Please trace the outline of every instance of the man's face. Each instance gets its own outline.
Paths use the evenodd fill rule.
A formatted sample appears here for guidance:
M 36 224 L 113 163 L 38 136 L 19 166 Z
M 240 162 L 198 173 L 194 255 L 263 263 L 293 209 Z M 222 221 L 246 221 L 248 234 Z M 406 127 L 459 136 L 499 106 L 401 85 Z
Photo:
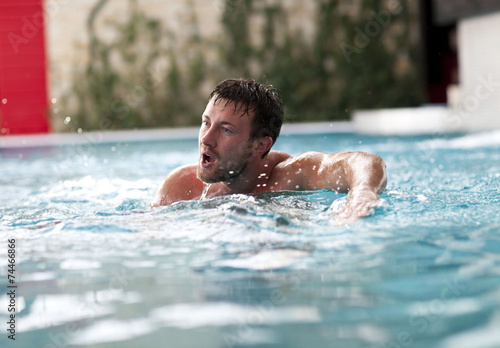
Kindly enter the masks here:
M 244 170 L 252 154 L 252 149 L 253 141 L 250 141 L 251 119 L 251 114 L 242 115 L 244 111 L 240 110 L 234 111 L 234 104 L 230 103 L 225 108 L 226 100 L 220 100 L 215 104 L 213 103 L 214 97 L 208 104 L 202 116 L 202 123 L 199 134 L 199 158 L 197 172 L 197 177 L 204 182 L 211 183 L 230 180 L 239 176 Z

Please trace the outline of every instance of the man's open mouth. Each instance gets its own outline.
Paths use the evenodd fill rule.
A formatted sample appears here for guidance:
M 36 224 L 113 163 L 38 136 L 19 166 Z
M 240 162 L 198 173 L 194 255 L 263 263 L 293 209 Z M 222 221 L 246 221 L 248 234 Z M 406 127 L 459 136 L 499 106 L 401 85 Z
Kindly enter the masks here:
M 205 167 L 211 166 L 212 164 L 216 162 L 216 158 L 206 153 L 202 153 L 202 166 Z

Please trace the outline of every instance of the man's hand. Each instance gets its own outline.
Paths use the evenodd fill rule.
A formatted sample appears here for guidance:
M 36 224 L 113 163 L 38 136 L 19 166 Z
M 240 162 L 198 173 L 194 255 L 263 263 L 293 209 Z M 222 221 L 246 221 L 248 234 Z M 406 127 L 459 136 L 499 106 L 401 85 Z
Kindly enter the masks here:
M 376 206 L 379 198 L 378 194 L 368 187 L 358 187 L 349 191 L 348 201 L 344 207 L 335 217 L 333 221 L 333 225 L 344 225 L 353 223 L 359 219 L 373 214 L 375 206 Z
M 348 193 L 348 200 L 341 212 L 336 215 L 333 223 L 336 225 L 343 225 L 352 223 L 359 219 L 373 214 L 379 198 L 378 194 L 385 189 L 387 181 L 386 170 L 384 161 L 378 156 L 364 153 L 344 153 L 344 158 L 340 163 L 344 173 L 344 180 Z

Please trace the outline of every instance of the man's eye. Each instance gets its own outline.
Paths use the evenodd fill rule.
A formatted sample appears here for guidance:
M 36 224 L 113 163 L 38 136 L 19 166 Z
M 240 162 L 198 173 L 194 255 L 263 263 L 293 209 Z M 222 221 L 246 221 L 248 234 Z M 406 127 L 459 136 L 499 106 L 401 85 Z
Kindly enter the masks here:
M 228 134 L 232 134 L 232 131 L 229 129 L 224 127 L 223 130 L 224 133 Z

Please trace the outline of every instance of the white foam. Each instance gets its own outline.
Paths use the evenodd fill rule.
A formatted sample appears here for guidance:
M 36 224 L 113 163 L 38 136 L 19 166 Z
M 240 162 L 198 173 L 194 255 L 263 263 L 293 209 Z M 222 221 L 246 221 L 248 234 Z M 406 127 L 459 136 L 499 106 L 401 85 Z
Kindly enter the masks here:
M 150 314 L 151 318 L 165 326 L 175 327 L 187 329 L 205 326 L 219 326 L 245 324 L 256 324 L 260 325 L 267 324 L 277 325 L 285 323 L 313 323 L 321 321 L 321 315 L 319 311 L 316 307 L 306 306 L 298 306 L 276 307 L 270 301 L 270 306 L 245 306 L 237 304 L 222 302 L 217 303 L 191 303 L 170 305 L 155 309 Z
M 302 250 L 290 249 L 277 249 L 275 250 L 263 250 L 251 256 L 243 258 L 239 258 L 228 260 L 223 260 L 215 263 L 216 266 L 257 270 L 263 271 L 277 269 L 289 266 L 293 264 L 298 260 L 308 255 L 308 252 Z
M 57 278 L 56 273 L 52 272 L 33 272 L 35 273 L 30 273 L 22 276 L 22 281 L 27 282 L 34 282 L 52 280 Z
M 72 258 L 74 259 L 68 259 L 61 262 L 60 267 L 61 269 L 66 270 L 81 270 L 96 269 L 101 268 L 101 262 L 93 260 Z
M 19 328 L 19 332 L 23 332 L 61 325 L 84 319 L 93 319 L 112 312 L 109 307 L 94 301 L 83 301 L 81 296 L 64 294 L 62 295 L 39 295 L 30 306 L 30 310 L 28 311 L 26 316 L 22 318 L 22 324 Z
M 70 343 L 74 345 L 89 345 L 107 342 L 112 342 L 123 341 L 152 332 L 154 328 L 152 326 L 148 321 L 143 319 L 125 320 L 107 319 L 109 320 L 102 320 L 76 333 L 74 338 Z

